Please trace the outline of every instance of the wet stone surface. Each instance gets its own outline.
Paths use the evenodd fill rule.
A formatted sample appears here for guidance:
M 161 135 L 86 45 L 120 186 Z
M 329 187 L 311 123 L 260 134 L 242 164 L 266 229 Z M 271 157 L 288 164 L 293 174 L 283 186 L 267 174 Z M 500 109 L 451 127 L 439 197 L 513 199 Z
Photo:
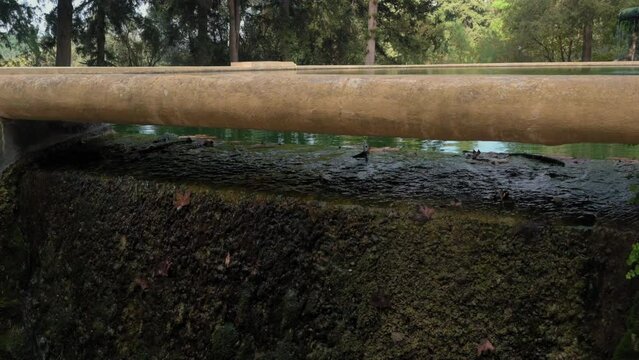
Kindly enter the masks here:
M 558 218 L 574 224 L 590 226 L 598 220 L 631 224 L 639 223 L 639 212 L 633 202 L 636 194 L 631 190 L 639 181 L 639 162 L 622 160 L 538 159 L 506 154 L 456 155 L 432 155 L 386 148 L 372 149 L 368 162 L 352 158 L 361 148 L 321 148 L 309 146 L 280 146 L 273 144 L 247 146 L 223 142 L 162 138 L 152 143 L 124 137 L 111 140 L 98 140 L 69 148 L 48 158 L 42 165 L 49 168 L 78 169 L 91 172 L 214 185 L 218 187 L 239 188 L 261 192 L 295 195 L 322 200 L 346 198 L 367 203 L 384 204 L 399 200 L 430 204 L 441 207 L 460 201 L 468 209 L 496 209 L 504 211 L 523 211 L 535 216 Z
M 492 154 L 461 156 L 431 156 L 392 149 L 371 149 L 368 163 L 351 158 L 362 149 L 297 147 L 269 145 L 248 146 L 197 139 L 104 137 L 52 150 L 11 173 L 0 185 L 0 249 L 3 253 L 0 275 L 16 281 L 0 283 L 0 295 L 20 304 L 11 317 L 0 317 L 0 336 L 16 333 L 13 347 L 0 346 L 0 355 L 10 358 L 165 359 L 471 359 L 477 357 L 500 359 L 609 359 L 623 335 L 637 285 L 625 280 L 627 254 L 638 235 L 632 190 L 637 163 L 563 160 L 565 167 L 542 159 Z

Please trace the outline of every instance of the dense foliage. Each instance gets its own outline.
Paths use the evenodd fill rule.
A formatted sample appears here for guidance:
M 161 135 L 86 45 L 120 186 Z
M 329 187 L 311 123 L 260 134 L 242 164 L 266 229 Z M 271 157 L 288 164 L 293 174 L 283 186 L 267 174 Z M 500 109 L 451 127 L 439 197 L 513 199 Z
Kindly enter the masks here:
M 626 275 L 626 278 L 629 279 L 639 277 L 639 243 L 633 244 L 631 252 L 628 257 L 627 263 L 631 268 Z
M 381 64 L 550 61 L 612 60 L 622 57 L 628 45 L 617 33 L 617 14 L 623 8 L 636 5 L 636 0 L 378 0 L 377 27 L 372 35 L 367 26 L 369 0 L 331 1 L 271 0 L 75 0 L 73 4 L 72 34 L 67 41 L 73 44 L 72 64 L 130 66 L 178 65 L 227 65 L 232 54 L 237 54 L 244 61 L 287 60 L 302 64 L 362 64 L 366 53 L 366 41 L 373 35 L 377 44 L 375 51 L 376 62 Z M 52 65 L 55 58 L 57 29 L 63 26 L 56 12 L 63 0 L 0 0 L 0 51 L 6 65 Z M 238 38 L 229 32 L 231 18 L 240 20 L 237 51 L 229 48 L 230 40 Z M 239 17 L 233 17 L 235 2 L 239 8 Z M 34 16 L 54 7 L 50 13 Z

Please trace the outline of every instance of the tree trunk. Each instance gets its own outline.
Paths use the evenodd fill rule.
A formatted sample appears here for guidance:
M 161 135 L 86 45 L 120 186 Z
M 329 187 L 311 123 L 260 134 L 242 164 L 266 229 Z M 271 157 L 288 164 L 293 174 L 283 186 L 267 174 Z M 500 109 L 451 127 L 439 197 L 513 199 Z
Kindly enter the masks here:
M 195 54 L 195 61 L 196 65 L 201 66 L 208 65 L 209 63 L 208 52 L 210 44 L 208 34 L 208 9 L 201 3 L 198 9 L 197 20 L 197 27 L 198 31 L 196 43 Z
M 55 66 L 71 66 L 72 58 L 71 59 L 72 37 L 72 29 L 73 7 L 72 0 L 58 0 L 57 9 L 56 36 L 56 59 Z
M 97 45 L 96 66 L 106 66 L 106 54 L 105 50 L 106 36 L 106 25 L 105 10 L 103 4 L 99 3 L 96 14 L 96 37 Z
M 289 46 L 290 38 L 289 34 L 290 30 L 290 0 L 280 0 L 280 12 L 279 31 L 280 37 L 279 41 L 280 47 L 280 58 L 285 61 L 290 59 L 290 53 Z
M 635 22 L 631 39 L 631 43 L 629 48 L 628 59 L 631 61 L 635 61 L 637 58 L 637 50 L 639 38 L 639 20 L 635 20 Z
M 235 35 L 236 48 L 238 53 L 237 58 L 239 62 L 239 56 L 240 38 L 241 16 L 240 0 L 234 0 L 235 6 L 235 13 L 234 11 L 235 19 L 235 31 L 236 37 Z
M 573 39 L 570 39 L 568 47 L 568 51 L 567 60 L 568 62 L 572 62 L 573 47 L 574 41 Z
M 229 26 L 229 44 L 230 62 L 239 62 L 239 37 L 240 17 L 239 0 L 228 0 L 229 14 L 230 21 Z
M 376 38 L 377 22 L 378 4 L 378 0 L 369 0 L 369 8 L 368 17 L 369 15 L 368 24 L 368 31 L 369 35 L 367 47 L 367 52 L 365 60 L 365 65 L 375 65 L 376 42 Z
M 583 38 L 582 61 L 587 62 L 592 61 L 592 53 L 593 31 L 593 26 L 592 22 L 588 22 L 588 23 L 584 25 L 583 34 Z

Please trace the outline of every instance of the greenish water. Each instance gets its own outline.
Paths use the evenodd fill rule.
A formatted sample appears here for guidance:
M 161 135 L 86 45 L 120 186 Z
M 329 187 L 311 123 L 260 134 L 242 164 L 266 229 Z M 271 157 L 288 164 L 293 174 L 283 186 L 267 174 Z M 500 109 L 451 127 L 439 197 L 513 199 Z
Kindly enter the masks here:
M 354 69 L 307 70 L 298 70 L 298 74 L 304 74 L 367 75 L 639 75 L 639 65 L 634 67 L 497 67 L 441 68 L 414 68 Z
M 151 125 L 114 125 L 114 129 L 117 133 L 128 134 L 156 135 L 173 134 L 180 136 L 202 134 L 213 136 L 222 141 L 235 141 L 247 144 L 292 144 L 326 146 L 360 146 L 365 142 L 374 147 L 389 147 L 432 152 L 457 153 L 478 149 L 484 152 L 518 153 L 527 153 L 554 156 L 564 156 L 585 159 L 601 159 L 618 158 L 639 159 L 639 146 L 618 144 L 575 144 L 555 146 L 488 141 L 453 141 L 425 140 L 389 137 L 346 136 L 340 135 L 314 134 L 298 132 L 282 132 L 255 130 L 221 129 L 159 126 Z

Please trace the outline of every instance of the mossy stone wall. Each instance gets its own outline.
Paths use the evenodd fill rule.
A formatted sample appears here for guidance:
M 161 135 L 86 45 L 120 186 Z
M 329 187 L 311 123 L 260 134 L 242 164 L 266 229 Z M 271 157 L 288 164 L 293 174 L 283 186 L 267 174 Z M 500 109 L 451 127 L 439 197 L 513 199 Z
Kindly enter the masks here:
M 600 227 L 573 227 L 547 221 L 453 208 L 438 210 L 434 219 L 425 223 L 416 219 L 414 206 L 400 203 L 384 208 L 353 204 L 311 201 L 297 198 L 145 180 L 122 176 L 93 175 L 77 170 L 28 170 L 20 179 L 15 195 L 17 225 L 28 245 L 29 281 L 23 296 L 25 351 L 53 358 L 136 359 L 156 358 L 267 359 L 425 359 L 474 358 L 481 339 L 488 338 L 496 348 L 496 359 L 571 358 L 608 358 L 622 334 L 632 288 L 623 278 L 625 271 L 624 257 L 636 235 L 633 231 Z

